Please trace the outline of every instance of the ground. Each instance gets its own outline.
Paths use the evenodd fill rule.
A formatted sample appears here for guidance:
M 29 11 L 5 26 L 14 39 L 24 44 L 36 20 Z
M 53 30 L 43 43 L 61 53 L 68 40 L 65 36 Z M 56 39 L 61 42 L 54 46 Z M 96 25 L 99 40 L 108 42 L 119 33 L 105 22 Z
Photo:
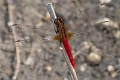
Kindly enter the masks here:
M 79 80 L 120 80 L 120 71 L 119 73 L 120 67 L 120 15 L 119 17 L 120 11 L 120 0 L 114 0 L 109 3 L 105 4 L 101 3 L 100 0 L 0 0 L 0 80 L 11 80 L 14 74 L 16 65 L 16 51 L 11 26 L 8 26 L 10 19 L 8 1 L 12 1 L 12 6 L 13 4 L 14 9 L 12 14 L 14 23 L 19 24 L 24 24 L 29 26 L 16 27 L 16 31 L 17 39 L 24 41 L 19 42 L 20 58 L 20 69 L 16 80 L 71 80 L 70 74 L 68 68 L 66 64 L 63 56 L 59 48 L 59 42 L 54 40 L 50 40 L 50 41 L 43 39 L 47 36 L 55 36 L 54 26 L 48 14 L 46 5 L 48 2 L 52 2 L 57 14 L 62 17 L 64 21 L 67 26 L 69 31 L 76 33 L 69 42 L 71 46 L 71 50 L 72 50 L 75 61 L 76 67 L 76 71 Z M 28 25 L 36 25 L 35 29 Z M 28 40 L 25 41 L 26 37 Z

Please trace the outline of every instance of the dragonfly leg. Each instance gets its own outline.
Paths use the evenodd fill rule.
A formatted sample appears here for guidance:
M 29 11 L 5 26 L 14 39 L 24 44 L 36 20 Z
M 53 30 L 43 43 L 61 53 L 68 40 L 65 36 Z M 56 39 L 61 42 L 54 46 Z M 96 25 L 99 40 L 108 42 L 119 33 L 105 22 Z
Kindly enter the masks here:
M 59 46 L 61 46 L 62 40 L 60 37 L 60 42 Z
M 55 29 L 55 32 L 58 33 L 58 30 Z
M 58 33 L 60 31 L 54 27 L 55 32 Z

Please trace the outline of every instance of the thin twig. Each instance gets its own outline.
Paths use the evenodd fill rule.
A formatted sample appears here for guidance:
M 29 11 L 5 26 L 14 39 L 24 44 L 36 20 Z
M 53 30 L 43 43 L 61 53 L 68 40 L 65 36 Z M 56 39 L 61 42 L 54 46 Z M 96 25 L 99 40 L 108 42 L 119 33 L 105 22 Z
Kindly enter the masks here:
M 60 47 L 61 53 L 62 53 L 64 57 L 68 67 L 70 71 L 72 80 L 78 80 L 78 78 L 75 70 L 71 64 L 68 58 L 68 57 L 63 49 L 63 47 Z
M 14 40 L 15 43 L 16 56 L 16 60 L 17 64 L 16 62 L 16 68 L 14 74 L 12 78 L 12 80 L 16 80 L 19 72 L 20 66 L 20 50 L 18 46 L 20 44 L 16 42 L 15 41 L 17 41 L 17 39 L 16 30 L 14 26 L 12 26 L 11 29 L 12 29 L 13 39 Z M 14 20 L 13 13 L 14 7 L 15 9 L 14 5 L 13 5 L 11 0 L 7 0 L 8 6 L 8 11 L 9 19 L 8 26 L 10 26 L 14 24 Z

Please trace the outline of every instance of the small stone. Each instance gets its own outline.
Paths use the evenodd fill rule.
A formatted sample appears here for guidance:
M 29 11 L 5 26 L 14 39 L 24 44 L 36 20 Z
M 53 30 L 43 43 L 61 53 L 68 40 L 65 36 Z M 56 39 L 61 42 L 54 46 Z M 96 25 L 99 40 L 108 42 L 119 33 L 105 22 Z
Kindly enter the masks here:
M 28 57 L 26 61 L 23 63 L 26 65 L 34 65 L 34 58 L 35 57 L 32 56 Z
M 118 23 L 117 23 L 106 17 L 107 18 L 103 18 L 96 21 L 96 24 L 101 24 L 102 23 L 106 29 L 112 28 L 111 29 L 113 28 L 116 29 L 120 28 L 119 27 Z
M 86 42 L 83 42 L 84 47 L 85 49 L 89 49 L 91 45 L 91 43 L 84 41 Z
M 114 34 L 117 39 L 120 39 L 120 31 L 116 31 Z
M 104 18 L 103 21 L 103 25 L 106 26 L 110 26 L 112 22 L 109 18 Z
M 111 72 L 115 72 L 115 68 L 111 65 L 107 65 L 109 66 L 107 68 L 108 72 L 113 73 Z
M 117 72 L 112 72 L 111 75 L 111 77 L 115 78 L 118 74 Z
M 80 65 L 80 71 L 83 72 L 86 70 L 87 64 L 85 63 L 82 65 Z
M 105 9 L 106 8 L 106 4 L 108 4 L 112 1 L 110 0 L 99 0 L 100 3 L 100 5 L 101 3 L 100 8 Z
M 47 11 L 44 17 L 43 15 L 43 19 L 49 21 L 50 20 L 50 16 L 48 12 Z
M 106 3 L 110 3 L 112 1 L 110 0 L 100 0 L 100 2 L 101 4 Z
M 95 64 L 99 64 L 99 63 L 101 60 L 101 56 L 98 54 L 94 52 L 92 52 L 88 55 L 87 59 L 90 63 Z
M 64 79 L 65 80 L 69 80 L 66 76 Z
M 11 26 L 15 23 L 12 22 L 8 22 L 8 26 Z
M 44 70 L 48 71 L 48 72 L 52 71 L 52 67 L 50 65 L 46 65 L 44 68 Z
M 118 72 L 116 71 L 115 70 L 114 66 L 110 65 L 108 65 L 107 69 L 111 76 L 112 78 L 113 76 L 113 78 L 117 76 Z

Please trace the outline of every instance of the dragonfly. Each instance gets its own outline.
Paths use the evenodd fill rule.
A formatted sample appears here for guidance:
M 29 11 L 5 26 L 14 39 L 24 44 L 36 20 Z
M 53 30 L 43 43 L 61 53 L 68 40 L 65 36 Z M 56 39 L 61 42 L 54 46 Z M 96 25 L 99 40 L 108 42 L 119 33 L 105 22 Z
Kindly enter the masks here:
M 61 42 L 63 44 L 66 51 L 66 52 L 71 64 L 72 64 L 73 68 L 76 69 L 76 68 L 73 56 L 71 50 L 70 46 L 68 42 L 69 39 L 70 41 L 70 39 L 73 35 L 75 33 L 69 32 L 67 31 L 67 27 L 65 25 L 63 20 L 58 16 L 56 16 L 56 14 L 53 8 L 51 2 L 50 4 L 49 2 L 47 7 L 50 15 L 52 19 L 54 24 L 55 24 L 56 27 L 54 28 L 56 28 L 55 31 L 57 35 L 56 35 L 54 39 L 57 40 L 59 40 L 61 46 Z
M 57 40 L 60 42 L 60 46 L 62 43 L 65 49 L 71 64 L 72 64 L 73 68 L 76 69 L 75 62 L 74 61 L 74 57 L 73 59 L 71 48 L 68 41 L 73 37 L 73 34 L 75 36 L 77 32 L 76 30 L 76 33 L 72 32 L 68 32 L 68 29 L 65 24 L 61 17 L 57 16 L 56 17 L 52 17 L 53 21 L 53 23 L 54 23 L 56 27 L 54 27 L 54 29 L 57 35 L 52 39 Z M 27 30 L 26 33 L 28 30 L 28 33 L 24 35 L 28 35 L 29 33 L 28 29 L 29 31 L 29 29 L 33 31 L 37 30 L 39 28 L 36 26 L 27 25 L 17 24 L 13 24 L 15 25 L 11 25 L 17 27 L 19 32 L 19 29 L 24 28 Z M 38 40 L 40 39 L 43 40 L 51 40 L 51 37 L 50 36 L 46 36 L 44 37 L 43 35 L 45 34 L 41 32 L 39 35 L 40 36 L 41 36 Z M 80 36 L 85 36 L 83 35 L 82 34 L 83 33 L 79 33 L 80 32 L 87 33 L 83 31 L 88 29 L 88 27 L 83 27 L 81 26 L 78 32 L 78 36 L 80 34 L 82 35 Z M 19 39 L 16 41 L 15 42 L 27 41 L 28 39 L 29 42 L 32 42 L 32 40 L 30 41 L 30 38 L 25 38 L 27 39 Z M 31 33 L 30 37 L 35 37 L 33 36 L 37 34 Z M 43 37 L 45 38 L 42 38 Z
M 70 39 L 73 35 L 75 33 L 70 32 L 72 33 L 68 32 L 67 33 L 67 29 L 65 25 L 64 24 L 63 20 L 59 17 L 55 19 L 54 22 L 57 28 L 56 33 L 59 35 L 55 36 L 55 40 L 59 40 L 61 45 L 62 42 L 63 44 L 67 54 L 74 69 L 76 69 L 74 60 L 72 54 L 70 46 L 68 42 L 69 39 L 70 41 Z

